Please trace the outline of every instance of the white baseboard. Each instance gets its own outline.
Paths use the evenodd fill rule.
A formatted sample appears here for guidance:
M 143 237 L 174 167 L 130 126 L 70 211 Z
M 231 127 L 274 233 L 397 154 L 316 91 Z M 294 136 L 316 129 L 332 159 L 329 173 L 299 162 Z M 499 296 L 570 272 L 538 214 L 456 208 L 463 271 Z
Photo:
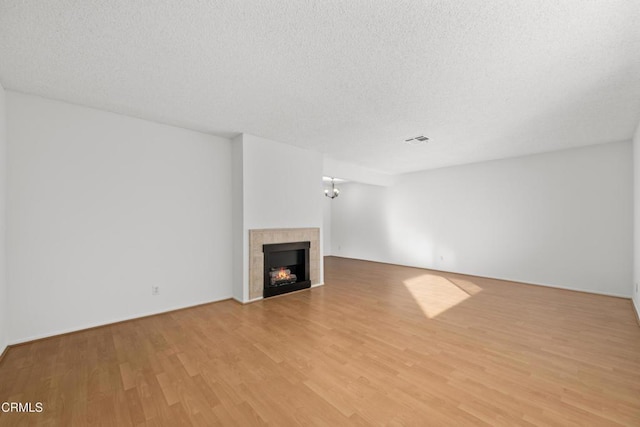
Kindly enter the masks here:
M 477 276 L 469 274 L 464 273 L 460 273 L 450 272 L 456 274 L 471 275 L 469 276 L 482 277 L 497 280 L 513 282 L 528 285 L 547 287 L 552 288 L 585 293 L 607 296 L 628 299 L 632 298 L 629 295 L 620 294 L 593 290 L 580 289 L 557 285 L 544 283 L 534 282 L 525 282 L 521 280 L 510 279 L 504 278 L 495 277 Z
M 234 298 L 234 300 L 242 304 L 248 304 L 263 300 L 265 298 L 261 297 L 257 297 L 257 298 L 250 299 L 245 301 Z
M 28 337 L 11 340 L 7 347 L 9 347 L 29 342 L 57 336 L 105 326 L 127 321 L 153 316 L 170 312 L 199 306 L 208 304 L 232 299 L 232 297 L 226 297 L 217 299 L 193 304 L 181 306 L 177 306 L 155 312 L 140 313 L 135 315 L 112 319 L 108 321 L 104 322 L 93 323 L 76 328 L 71 328 L 58 330 L 41 334 L 33 335 Z
M 479 274 L 442 270 L 417 265 L 399 264 L 390 262 L 349 257 L 345 256 L 338 256 L 334 255 L 331 257 L 339 258 L 352 259 L 360 261 L 370 262 L 382 264 L 396 265 L 406 267 L 415 268 L 437 272 L 454 274 L 488 279 L 512 282 L 528 285 L 541 286 L 546 287 L 593 294 L 629 299 L 631 298 L 631 294 L 619 294 L 594 290 L 573 288 L 564 286 L 544 283 L 524 281 L 523 280 L 499 277 L 491 276 L 484 276 Z
M 0 349 L 0 362 L 2 361 L 5 355 L 9 348 L 9 345 L 5 345 L 7 346 L 1 346 Z

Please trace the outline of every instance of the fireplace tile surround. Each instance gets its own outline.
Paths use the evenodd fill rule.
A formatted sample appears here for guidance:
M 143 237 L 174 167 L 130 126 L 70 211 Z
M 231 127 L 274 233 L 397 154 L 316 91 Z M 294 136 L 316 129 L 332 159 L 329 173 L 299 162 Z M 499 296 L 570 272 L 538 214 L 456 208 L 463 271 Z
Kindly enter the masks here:
M 277 229 L 255 229 L 249 230 L 249 301 L 263 297 L 263 286 L 264 261 L 263 244 L 288 243 L 306 241 L 310 242 L 309 258 L 310 266 L 310 278 L 312 286 L 320 283 L 320 250 L 319 246 L 320 238 L 320 228 L 281 228 Z

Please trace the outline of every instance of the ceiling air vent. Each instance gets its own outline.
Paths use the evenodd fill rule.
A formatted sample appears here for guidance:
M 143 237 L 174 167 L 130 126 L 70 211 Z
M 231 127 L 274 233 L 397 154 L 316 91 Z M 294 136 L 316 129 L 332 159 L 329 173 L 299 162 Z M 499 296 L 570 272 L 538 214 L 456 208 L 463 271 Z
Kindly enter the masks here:
M 422 135 L 418 136 L 412 138 L 406 139 L 403 141 L 408 144 L 413 145 L 423 144 L 430 140 L 429 139 L 429 138 Z

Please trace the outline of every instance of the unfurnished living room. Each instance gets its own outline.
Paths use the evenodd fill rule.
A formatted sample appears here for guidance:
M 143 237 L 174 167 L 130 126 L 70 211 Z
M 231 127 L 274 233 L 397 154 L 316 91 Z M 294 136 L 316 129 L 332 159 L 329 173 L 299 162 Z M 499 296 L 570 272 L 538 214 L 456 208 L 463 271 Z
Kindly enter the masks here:
M 0 0 L 0 426 L 242 426 L 247 425 L 300 426 L 497 426 L 640 426 L 640 2 L 634 0 L 293 1 L 289 0 L 231 1 Z

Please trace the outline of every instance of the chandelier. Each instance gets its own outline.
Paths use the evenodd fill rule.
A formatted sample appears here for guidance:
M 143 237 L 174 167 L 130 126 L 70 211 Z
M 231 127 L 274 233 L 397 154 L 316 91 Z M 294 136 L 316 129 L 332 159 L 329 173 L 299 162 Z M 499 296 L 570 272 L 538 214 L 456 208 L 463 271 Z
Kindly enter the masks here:
M 327 189 L 324 190 L 324 192 L 325 196 L 331 198 L 329 199 L 333 199 L 339 196 L 340 190 L 336 188 L 335 187 L 334 178 L 331 178 L 331 190 Z

